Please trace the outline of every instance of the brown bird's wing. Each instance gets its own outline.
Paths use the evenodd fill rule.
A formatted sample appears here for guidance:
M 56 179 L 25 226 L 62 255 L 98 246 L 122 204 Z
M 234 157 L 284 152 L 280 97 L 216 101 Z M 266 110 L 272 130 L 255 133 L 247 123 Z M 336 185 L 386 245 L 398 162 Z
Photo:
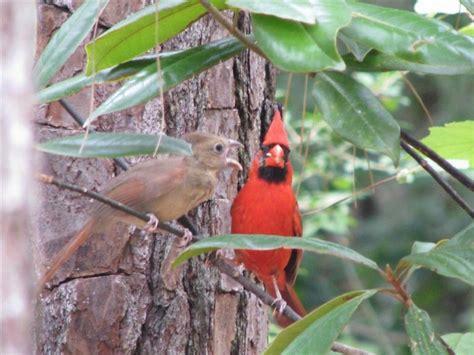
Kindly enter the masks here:
M 287 283 L 290 285 L 293 285 L 296 279 L 297 273 L 301 262 L 303 257 L 303 250 L 299 249 L 293 249 L 290 259 L 285 269 Z M 296 204 L 294 213 L 293 217 L 293 221 L 294 235 L 301 237 L 302 235 L 302 221 L 301 216 L 299 210 L 298 204 Z
M 104 191 L 104 195 L 114 200 L 118 201 L 142 212 L 153 213 L 154 211 L 150 209 L 153 201 L 159 200 L 161 196 L 171 192 L 181 185 L 185 179 L 187 168 L 184 157 L 161 157 L 156 159 L 150 160 L 137 164 L 131 169 L 117 177 L 109 187 Z M 122 217 L 127 221 L 133 223 L 137 223 L 136 219 L 116 210 L 113 210 L 108 206 L 101 204 L 96 211 L 102 213 L 106 210 Z

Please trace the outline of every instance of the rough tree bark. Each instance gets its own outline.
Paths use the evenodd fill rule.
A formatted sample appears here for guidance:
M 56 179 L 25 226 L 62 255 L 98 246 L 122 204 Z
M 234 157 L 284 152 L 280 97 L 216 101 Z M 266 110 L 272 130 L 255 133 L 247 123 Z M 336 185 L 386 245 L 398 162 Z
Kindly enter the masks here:
M 31 120 L 33 113 L 33 89 L 30 81 L 34 41 L 35 3 L 21 4 L 13 2 L 0 2 L 0 9 L 0 110 L 1 120 L 0 139 L 1 143 L 0 184 L 1 201 L 0 208 L 0 280 L 1 286 L 0 303 L 0 354 L 31 354 L 31 301 L 33 277 L 29 233 L 32 229 L 31 220 L 31 213 L 34 206 L 34 185 L 32 177 L 34 156 L 33 149 Z
M 267 310 L 256 298 L 206 264 L 204 258 L 195 259 L 173 272 L 168 266 L 176 254 L 173 235 L 142 235 L 137 232 L 129 233 L 131 227 L 118 225 L 114 235 L 92 240 L 80 249 L 54 279 L 54 288 L 43 293 L 36 306 L 36 353 L 158 353 L 165 350 L 169 353 L 212 354 L 252 354 L 262 352 L 267 342 Z M 276 74 L 269 64 L 252 53 L 245 52 L 182 84 L 165 94 L 163 107 L 158 98 L 142 106 L 102 117 L 97 122 L 95 128 L 102 131 L 136 131 L 150 133 L 163 131 L 174 137 L 196 130 L 221 134 L 242 141 L 246 146 L 239 158 L 245 167 L 258 148 L 261 132 L 270 119 Z M 42 188 L 42 208 L 36 219 L 40 233 L 37 242 L 38 274 L 51 258 L 85 221 L 90 200 L 49 186 Z M 72 183 L 98 189 L 121 170 L 108 160 L 76 159 L 45 155 L 42 171 Z M 192 219 L 206 235 L 230 232 L 229 213 L 230 205 L 245 174 L 226 172 L 221 179 L 213 199 L 191 212 Z M 37 107 L 37 140 L 43 141 L 53 137 L 75 133 L 81 130 L 58 103 Z M 38 26 L 37 53 L 41 52 L 52 34 L 78 5 L 80 1 L 57 0 L 38 4 Z M 205 17 L 162 47 L 165 51 L 192 47 L 228 36 L 210 17 Z M 98 106 L 118 85 L 108 85 L 84 90 L 68 100 L 85 118 L 89 112 L 91 95 Z M 145 5 L 143 0 L 135 0 L 126 3 L 111 1 L 102 14 L 99 29 L 116 22 Z M 61 80 L 80 71 L 85 63 L 84 51 L 80 47 L 54 80 Z M 238 26 L 248 30 L 249 19 L 241 16 Z M 164 110 L 165 122 L 160 122 L 161 110 Z

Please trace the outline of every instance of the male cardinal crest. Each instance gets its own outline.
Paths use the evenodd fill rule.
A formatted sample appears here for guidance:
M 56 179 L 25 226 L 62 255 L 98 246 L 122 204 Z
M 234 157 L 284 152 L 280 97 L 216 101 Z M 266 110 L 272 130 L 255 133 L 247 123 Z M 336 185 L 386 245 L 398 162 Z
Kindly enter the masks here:
M 231 209 L 232 221 L 232 234 L 261 234 L 287 236 L 302 236 L 302 224 L 298 206 L 292 187 L 293 168 L 289 159 L 290 148 L 279 110 L 276 110 L 271 124 L 265 136 L 261 149 L 254 158 L 250 169 L 248 181 L 241 190 L 234 201 Z M 243 262 L 247 270 L 252 271 L 263 283 L 267 291 L 274 297 L 288 303 L 296 312 L 302 316 L 306 313 L 293 288 L 297 273 L 303 254 L 302 250 L 281 249 L 267 251 L 249 250 L 236 250 L 237 260 Z M 284 327 L 293 322 L 280 314 L 275 314 L 278 324 Z

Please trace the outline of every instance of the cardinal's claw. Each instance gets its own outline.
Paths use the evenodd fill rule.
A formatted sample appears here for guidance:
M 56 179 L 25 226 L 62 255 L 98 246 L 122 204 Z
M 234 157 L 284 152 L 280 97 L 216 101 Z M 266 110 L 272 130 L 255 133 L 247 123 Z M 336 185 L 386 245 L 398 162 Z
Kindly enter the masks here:
M 146 215 L 149 217 L 149 220 L 143 229 L 144 231 L 148 233 L 152 233 L 156 231 L 158 227 L 159 223 L 159 221 L 157 217 L 154 214 L 150 213 Z
M 193 235 L 189 229 L 184 229 L 183 234 L 183 236 L 179 239 L 178 244 L 177 244 L 179 248 L 185 248 L 192 240 Z
M 272 302 L 271 306 L 275 308 L 274 312 L 283 313 L 283 312 L 287 305 L 287 302 L 283 299 L 276 280 L 275 276 L 272 276 L 272 281 L 276 296 L 275 300 Z
M 284 299 L 280 298 L 276 298 L 272 303 L 271 306 L 274 307 L 274 312 L 279 312 L 277 313 L 282 314 L 285 309 L 287 305 L 287 303 Z

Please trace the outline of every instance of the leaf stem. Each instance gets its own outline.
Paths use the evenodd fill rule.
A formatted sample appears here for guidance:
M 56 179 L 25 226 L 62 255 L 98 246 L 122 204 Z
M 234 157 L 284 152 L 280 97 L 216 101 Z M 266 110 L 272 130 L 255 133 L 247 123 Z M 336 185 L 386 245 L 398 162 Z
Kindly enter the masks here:
M 410 296 L 405 290 L 397 278 L 395 277 L 391 268 L 388 264 L 386 267 L 385 273 L 385 277 L 388 282 L 392 285 L 397 294 L 401 299 L 403 303 L 406 307 L 408 307 L 413 304 L 413 302 Z
M 243 44 L 250 49 L 262 57 L 268 60 L 268 59 L 261 49 L 244 34 L 235 27 L 233 25 L 226 17 L 221 14 L 219 10 L 215 7 L 207 0 L 199 0 L 202 6 L 206 8 L 213 18 L 223 27 Z

